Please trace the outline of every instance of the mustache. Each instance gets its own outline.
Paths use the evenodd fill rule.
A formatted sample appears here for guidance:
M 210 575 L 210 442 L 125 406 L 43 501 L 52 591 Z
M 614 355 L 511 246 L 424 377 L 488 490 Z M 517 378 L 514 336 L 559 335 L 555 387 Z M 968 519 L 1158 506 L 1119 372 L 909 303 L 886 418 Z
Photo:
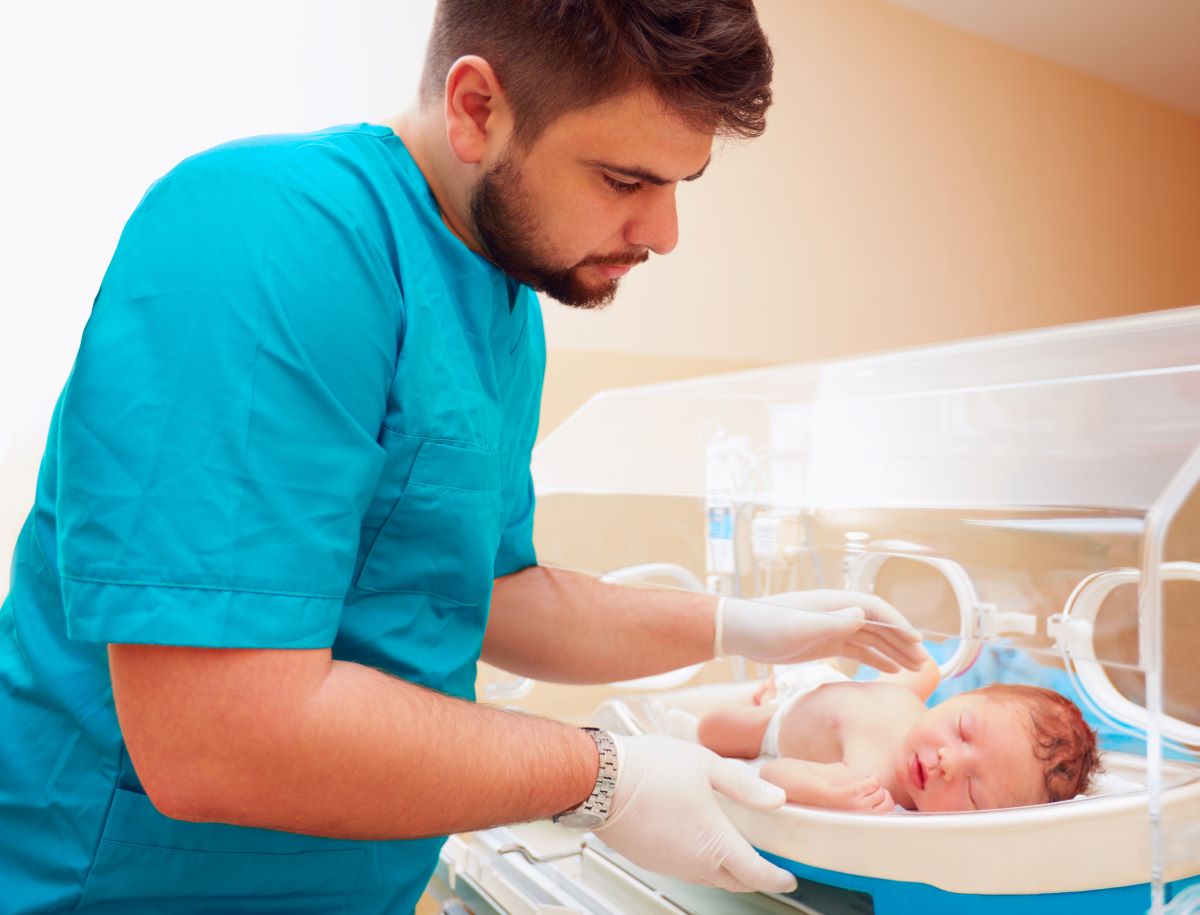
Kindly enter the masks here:
M 591 255 L 581 261 L 575 266 L 579 267 L 590 266 L 634 266 L 645 262 L 649 257 L 649 252 L 646 248 L 641 250 L 612 255 Z

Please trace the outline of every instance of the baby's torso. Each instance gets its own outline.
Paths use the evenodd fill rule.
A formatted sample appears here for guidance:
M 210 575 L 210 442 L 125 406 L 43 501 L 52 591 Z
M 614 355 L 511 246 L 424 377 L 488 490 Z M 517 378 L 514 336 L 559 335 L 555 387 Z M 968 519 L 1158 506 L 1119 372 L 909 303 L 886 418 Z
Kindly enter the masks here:
M 926 708 L 909 689 L 893 685 L 856 682 L 824 684 L 794 704 L 780 723 L 779 756 L 825 763 L 843 762 L 858 775 L 885 775 L 894 752 L 899 749 L 913 722 Z

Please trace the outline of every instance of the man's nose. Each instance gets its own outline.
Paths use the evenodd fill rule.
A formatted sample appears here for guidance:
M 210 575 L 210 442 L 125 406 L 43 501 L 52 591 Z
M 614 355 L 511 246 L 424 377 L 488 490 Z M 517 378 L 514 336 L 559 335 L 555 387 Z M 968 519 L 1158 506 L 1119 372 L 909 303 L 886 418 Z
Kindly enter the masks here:
M 655 187 L 643 196 L 644 205 L 626 225 L 625 242 L 631 246 L 648 248 L 658 255 L 668 254 L 676 247 L 678 240 L 678 221 L 674 186 Z

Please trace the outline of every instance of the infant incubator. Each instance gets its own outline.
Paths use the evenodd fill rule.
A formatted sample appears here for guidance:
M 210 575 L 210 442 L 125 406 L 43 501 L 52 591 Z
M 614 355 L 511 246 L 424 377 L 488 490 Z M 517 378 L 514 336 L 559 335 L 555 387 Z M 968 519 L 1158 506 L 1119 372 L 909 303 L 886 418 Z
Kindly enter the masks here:
M 1200 307 L 822 363 L 798 365 L 602 393 L 549 435 L 534 452 L 539 560 L 633 586 L 683 588 L 767 601 L 782 591 L 828 588 L 873 592 L 899 608 L 921 632 L 943 675 L 931 702 L 995 682 L 1045 685 L 1074 699 L 1098 734 L 1105 770 L 1087 796 L 1033 807 L 953 813 L 868 814 L 794 806 L 765 814 L 722 802 L 740 831 L 770 859 L 798 875 L 805 893 L 824 887 L 843 894 L 831 908 L 778 897 L 749 908 L 729 895 L 722 905 L 618 903 L 614 911 L 802 911 L 1006 913 L 1200 913 Z M 718 705 L 748 697 L 769 668 L 732 659 L 614 685 L 593 722 L 618 732 L 688 734 L 684 723 Z M 491 698 L 517 703 L 530 683 L 494 683 Z M 571 904 L 552 911 L 609 911 Z M 652 883 L 644 873 L 631 882 L 642 891 Z M 874 672 L 842 668 L 858 680 Z
M 1197 911 L 1200 875 L 1200 348 L 1200 307 L 857 358 L 604 392 L 547 437 L 534 456 L 540 560 L 641 586 L 684 587 L 769 601 L 772 593 L 821 587 L 874 592 L 901 610 L 921 631 L 943 674 L 935 700 L 996 681 L 1051 687 L 1074 699 L 1099 734 L 1106 770 L 1087 797 L 1013 810 L 879 816 L 790 806 L 771 814 L 724 805 L 743 833 L 764 853 L 800 876 L 869 895 L 875 912 L 1078 912 Z M 596 712 L 597 724 L 632 733 L 672 730 L 673 708 L 693 715 L 742 693 L 765 669 L 735 665 L 731 682 L 691 669 L 626 684 Z

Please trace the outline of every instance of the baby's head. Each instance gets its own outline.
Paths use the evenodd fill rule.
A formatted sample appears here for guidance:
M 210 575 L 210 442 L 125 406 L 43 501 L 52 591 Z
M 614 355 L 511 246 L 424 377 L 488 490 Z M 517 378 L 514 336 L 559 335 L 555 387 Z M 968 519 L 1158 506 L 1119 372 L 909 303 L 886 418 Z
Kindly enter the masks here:
M 912 798 L 911 806 L 923 811 L 954 811 L 1025 806 L 1070 798 L 1084 792 L 1100 766 L 1095 735 L 1074 703 L 1052 690 L 1022 685 L 994 685 L 959 695 L 924 712 L 912 726 L 894 765 L 899 784 Z

